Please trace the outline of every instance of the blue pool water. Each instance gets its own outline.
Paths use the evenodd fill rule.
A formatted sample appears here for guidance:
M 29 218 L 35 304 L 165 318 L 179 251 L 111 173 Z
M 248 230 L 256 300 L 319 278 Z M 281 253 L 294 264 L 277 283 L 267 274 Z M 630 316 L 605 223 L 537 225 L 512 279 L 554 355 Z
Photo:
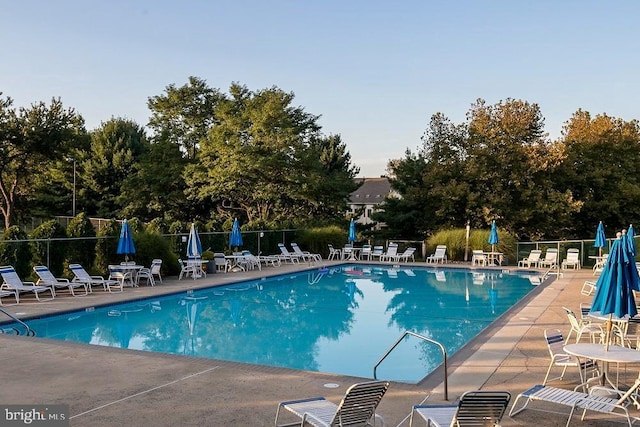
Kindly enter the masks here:
M 98 345 L 219 359 L 372 378 L 374 364 L 405 331 L 409 330 L 441 342 L 450 356 L 535 287 L 527 277 L 498 271 L 412 267 L 347 265 L 252 281 L 32 320 L 27 323 L 41 337 Z M 377 369 L 377 377 L 398 381 L 417 382 L 443 362 L 438 346 L 410 337 L 401 343 Z

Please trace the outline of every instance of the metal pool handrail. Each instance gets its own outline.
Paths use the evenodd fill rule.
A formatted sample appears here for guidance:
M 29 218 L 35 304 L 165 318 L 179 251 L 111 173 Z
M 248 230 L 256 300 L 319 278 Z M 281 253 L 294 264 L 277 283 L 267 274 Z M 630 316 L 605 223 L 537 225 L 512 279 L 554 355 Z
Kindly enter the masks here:
M 444 374 L 444 378 L 443 382 L 444 388 L 444 400 L 448 400 L 448 377 L 447 354 L 445 347 L 439 342 L 430 338 L 424 336 L 411 331 L 405 331 L 398 339 L 385 353 L 382 357 L 378 360 L 373 369 L 373 375 L 374 379 L 377 379 L 376 372 L 378 367 L 382 362 L 399 344 L 407 335 L 413 336 L 436 345 L 440 348 L 443 356 Z
M 24 327 L 26 331 L 25 334 L 27 336 L 35 336 L 35 331 L 31 329 L 28 325 L 10 313 L 1 308 L 0 307 L 0 312 L 4 313 L 7 316 Z M 14 326 L 13 331 L 14 329 L 19 336 L 20 332 L 20 331 L 16 328 Z

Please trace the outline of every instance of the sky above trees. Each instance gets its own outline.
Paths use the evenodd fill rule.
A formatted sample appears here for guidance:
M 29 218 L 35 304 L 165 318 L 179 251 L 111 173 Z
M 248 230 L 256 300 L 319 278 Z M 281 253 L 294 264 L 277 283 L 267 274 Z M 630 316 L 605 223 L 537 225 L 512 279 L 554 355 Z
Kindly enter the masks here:
M 211 87 L 225 89 L 234 81 L 256 90 L 274 86 L 296 94 L 296 102 L 310 114 L 321 116 L 318 122 L 325 134 L 340 134 L 362 176 L 383 175 L 388 160 L 402 158 L 404 150 L 421 146 L 421 137 L 433 114 L 440 112 L 459 124 L 472 105 L 479 97 L 492 104 L 511 97 L 538 104 L 545 120 L 544 129 L 552 139 L 558 138 L 563 124 L 579 109 L 629 120 L 637 118 L 637 101 L 640 97 L 640 85 L 635 84 L 640 58 L 635 54 L 640 3 L 629 0 L 616 1 L 514 2 L 509 0 L 432 2 L 418 0 L 395 2 L 370 0 L 306 2 L 250 0 L 235 2 L 185 0 L 181 2 L 143 0 L 102 2 L 33 0 L 25 2 L 5 2 L 0 19 L 0 35 L 5 41 L 0 72 L 0 90 L 14 99 L 16 107 L 60 97 L 66 107 L 71 107 L 83 116 L 90 131 L 113 117 L 126 117 L 145 127 L 150 118 L 147 99 L 161 94 L 167 85 L 184 86 L 190 76 L 200 76 Z

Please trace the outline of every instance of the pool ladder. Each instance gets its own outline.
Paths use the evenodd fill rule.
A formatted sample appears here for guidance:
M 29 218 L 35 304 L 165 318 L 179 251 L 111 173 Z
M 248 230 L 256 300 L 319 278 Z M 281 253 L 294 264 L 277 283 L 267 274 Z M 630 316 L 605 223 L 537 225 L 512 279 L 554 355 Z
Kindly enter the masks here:
M 0 308 L 0 312 L 4 313 L 5 315 L 21 325 L 26 329 L 24 335 L 29 336 L 35 336 L 35 331 L 32 329 L 25 323 L 10 313 L 6 311 L 2 308 Z M 9 331 L 17 335 L 21 335 L 21 331 L 17 327 L 13 327 L 4 329 L 5 328 L 0 327 L 0 333 L 8 333 Z
M 389 349 L 385 353 L 382 357 L 378 360 L 373 369 L 373 375 L 374 379 L 377 379 L 376 372 L 378 367 L 383 361 L 402 341 L 406 336 L 413 336 L 422 340 L 429 342 L 438 346 L 442 352 L 443 358 L 444 378 L 443 382 L 444 388 L 444 400 L 448 400 L 448 376 L 447 353 L 445 347 L 439 342 L 430 338 L 424 336 L 411 331 L 405 331 Z

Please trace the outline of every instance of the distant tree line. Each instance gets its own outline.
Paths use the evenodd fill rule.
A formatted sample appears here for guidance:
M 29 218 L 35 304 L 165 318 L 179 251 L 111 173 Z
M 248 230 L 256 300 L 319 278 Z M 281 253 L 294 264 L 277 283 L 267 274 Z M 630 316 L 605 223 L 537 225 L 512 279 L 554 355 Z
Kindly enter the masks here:
M 331 225 L 344 220 L 349 194 L 357 188 L 354 179 L 358 172 L 340 135 L 323 135 L 318 122 L 319 118 L 294 105 L 294 95 L 275 87 L 254 91 L 234 82 L 226 94 L 208 86 L 202 79 L 190 77 L 188 83 L 180 87 L 169 85 L 162 94 L 147 99 L 151 115 L 147 128 L 125 118 L 111 118 L 94 130 L 86 131 L 83 117 L 72 108 L 65 108 L 60 99 L 33 104 L 30 108 L 13 108 L 13 99 L 0 95 L 0 209 L 6 229 L 28 218 L 72 214 L 72 198 L 75 191 L 77 210 L 91 216 L 111 218 L 135 218 L 145 222 L 154 221 L 162 232 L 177 221 L 200 221 L 212 230 L 229 229 L 234 216 L 239 218 L 245 229 L 262 229 L 311 225 Z
M 246 230 L 344 225 L 349 194 L 357 188 L 353 178 L 359 173 L 340 135 L 324 135 L 316 117 L 294 103 L 294 95 L 275 87 L 254 91 L 234 82 L 226 93 L 208 86 L 204 80 L 192 76 L 184 86 L 168 85 L 162 94 L 148 98 L 149 123 L 143 126 L 125 118 L 111 118 L 96 129 L 87 132 L 82 116 L 72 108 L 65 108 L 60 99 L 32 104 L 29 108 L 13 108 L 13 100 L 0 94 L 0 209 L 6 229 L 32 217 L 72 214 L 72 197 L 75 192 L 77 213 L 108 218 L 135 218 L 146 223 L 153 221 L 158 231 L 167 231 L 180 222 L 200 221 L 209 230 L 230 230 L 233 217 L 238 217 Z M 600 219 L 612 232 L 640 218 L 638 166 L 640 162 L 640 131 L 637 120 L 626 121 L 601 114 L 594 117 L 580 109 L 565 123 L 560 139 L 551 141 L 544 132 L 544 119 L 538 105 L 510 98 L 490 106 L 480 99 L 471 106 L 464 123 L 456 124 L 440 113 L 432 116 L 417 151 L 407 150 L 403 158 L 389 160 L 388 173 L 395 191 L 401 196 L 385 199 L 384 210 L 373 217 L 387 226 L 380 231 L 368 230 L 370 236 L 421 240 L 442 229 L 463 228 L 467 222 L 474 228 L 486 228 L 494 218 L 500 227 L 520 239 L 591 238 Z
M 422 139 L 422 146 L 415 151 L 407 150 L 403 158 L 389 161 L 388 169 L 393 187 L 401 197 L 386 198 L 384 212 L 375 214 L 374 219 L 388 224 L 387 232 L 395 237 L 424 238 L 442 229 L 464 228 L 468 221 L 472 228 L 487 228 L 494 218 L 501 228 L 521 240 L 593 238 L 599 221 L 603 221 L 610 236 L 640 218 L 640 129 L 637 120 L 627 121 L 602 114 L 594 116 L 580 109 L 565 123 L 560 139 L 551 142 L 544 132 L 544 119 L 537 104 L 511 98 L 489 106 L 481 99 L 471 106 L 464 123 L 456 124 L 440 113 L 433 115 Z

